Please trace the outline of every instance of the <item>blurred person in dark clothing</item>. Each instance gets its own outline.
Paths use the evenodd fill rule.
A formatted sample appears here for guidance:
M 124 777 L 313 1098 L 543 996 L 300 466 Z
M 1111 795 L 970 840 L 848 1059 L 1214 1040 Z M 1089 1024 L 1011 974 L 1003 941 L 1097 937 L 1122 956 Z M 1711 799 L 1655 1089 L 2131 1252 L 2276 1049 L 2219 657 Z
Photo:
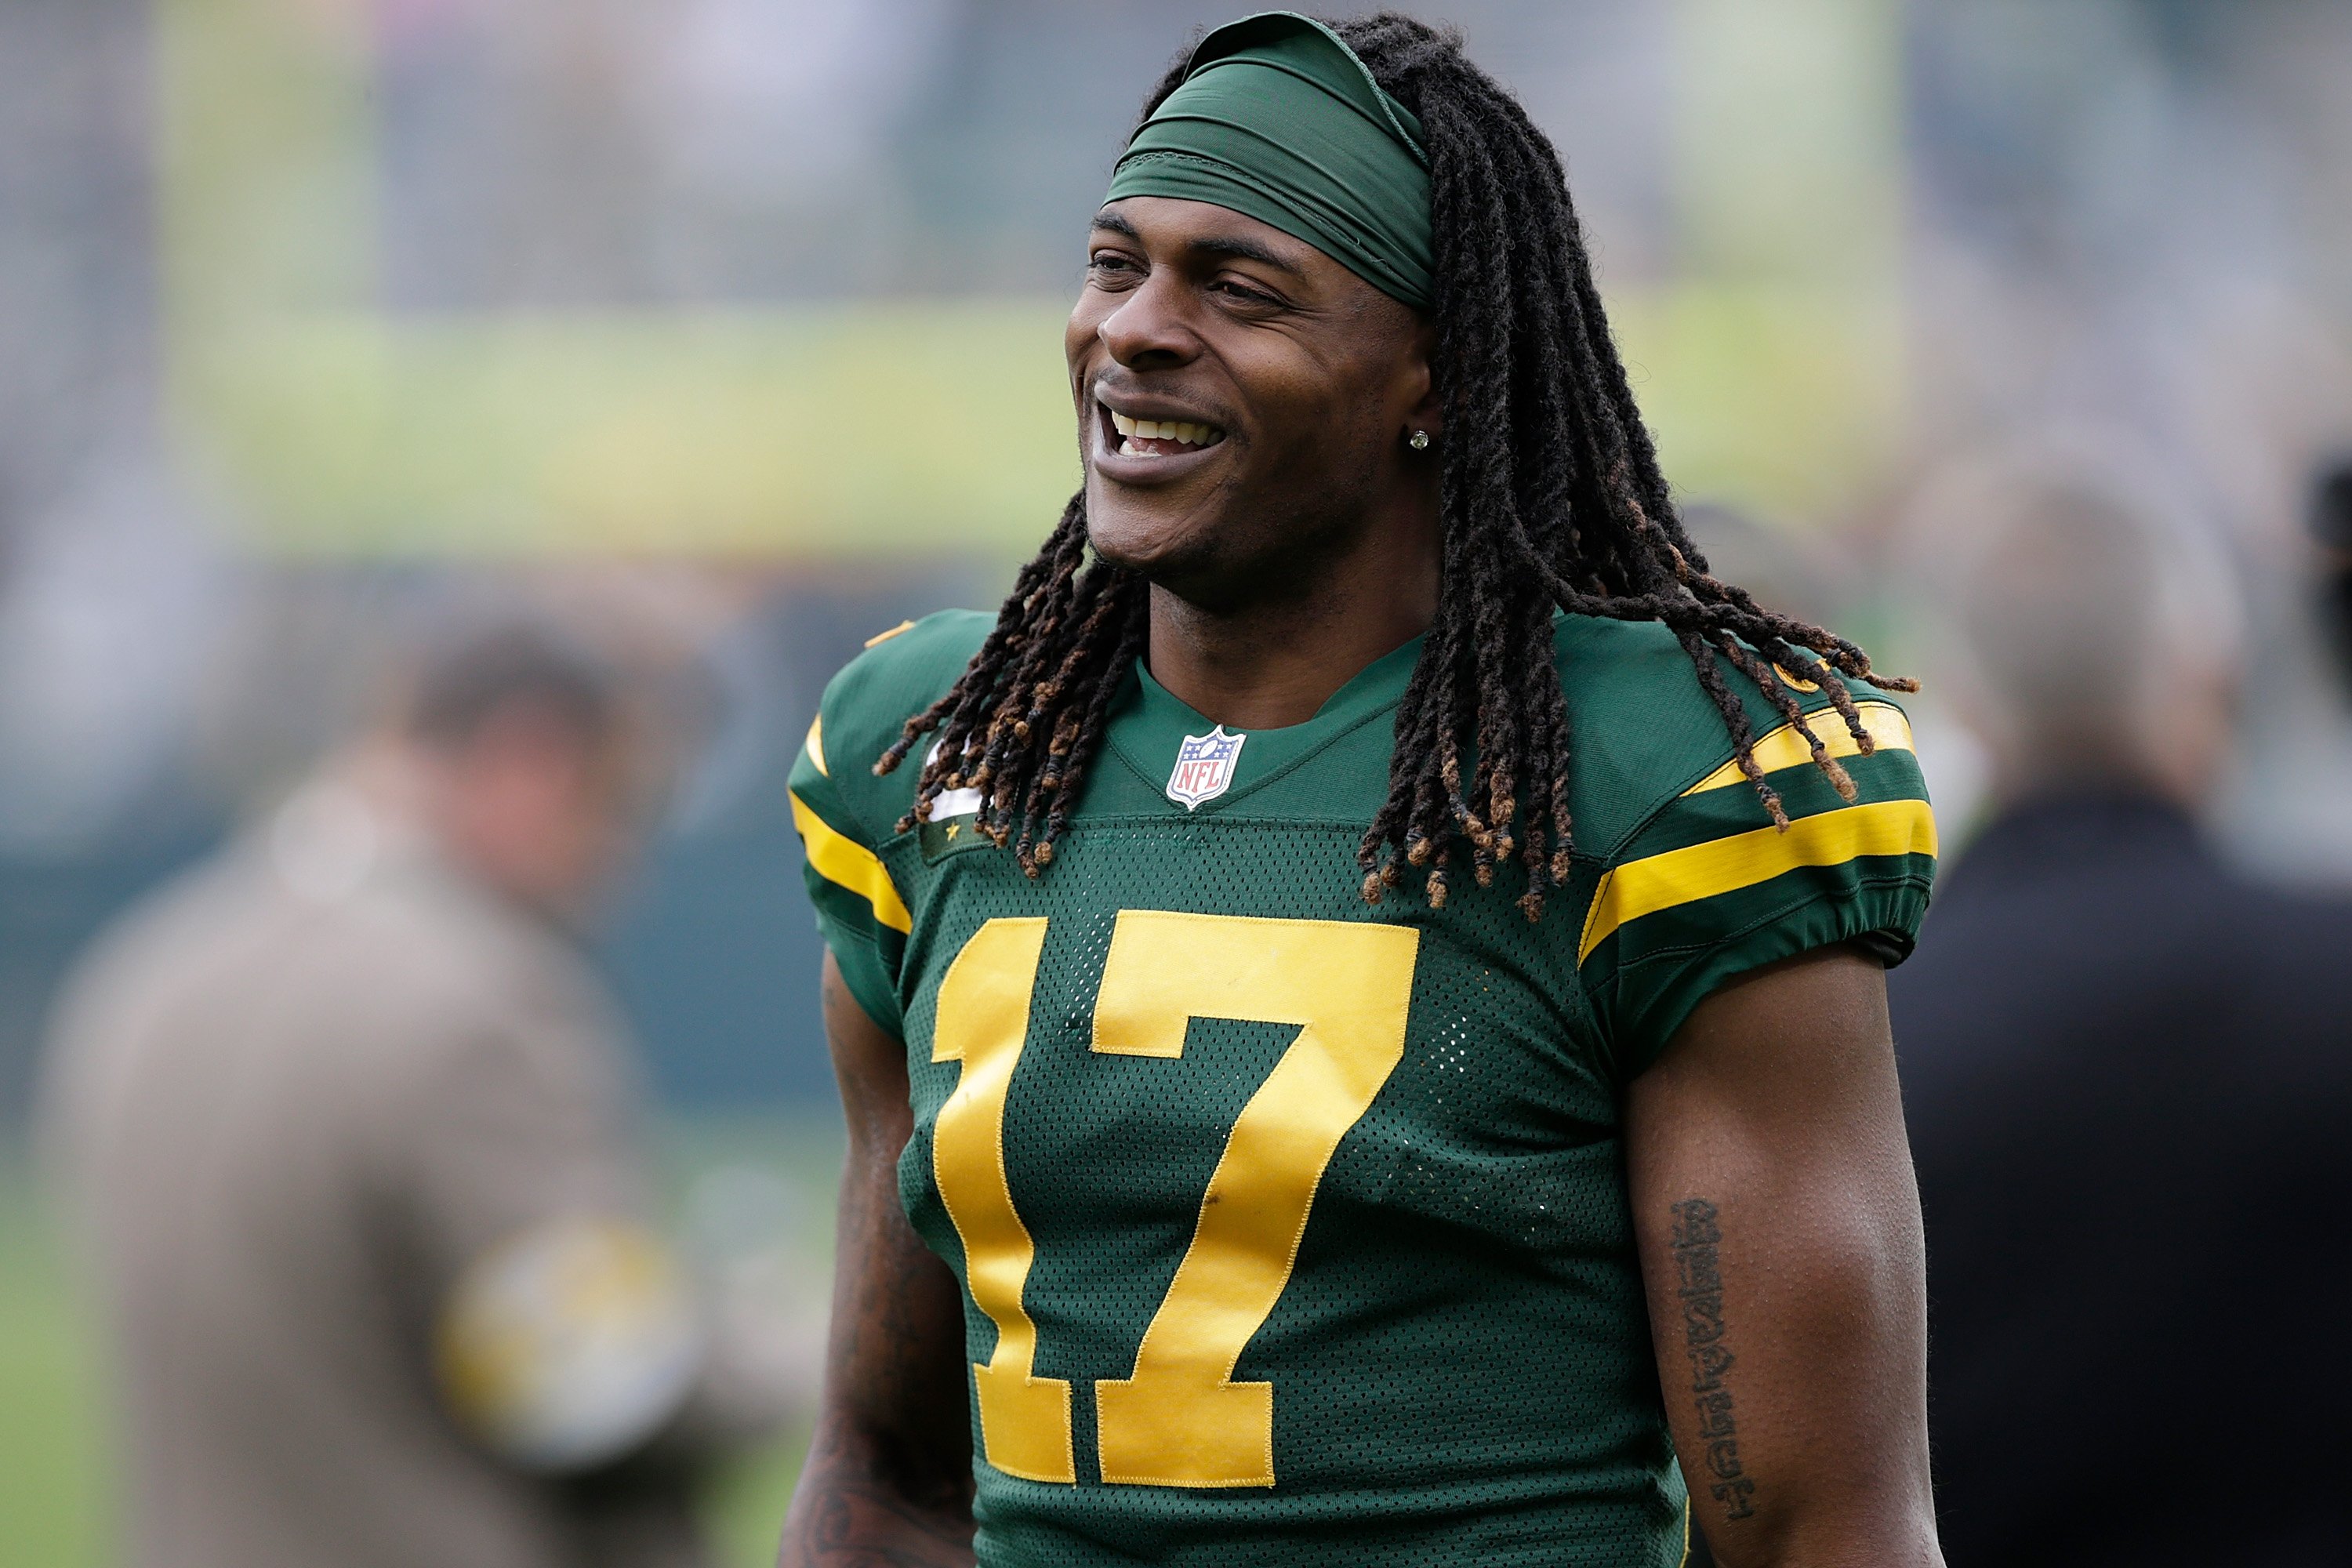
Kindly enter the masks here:
M 2337 663 L 2338 674 L 2352 684 L 2352 456 L 2347 456 L 2323 469 L 2315 487 L 2310 513 L 2311 532 L 2319 555 L 2317 565 L 2322 616 Z
M 2300 1473 L 2327 1448 L 2352 1381 L 2325 1334 L 2352 1282 L 2341 1237 L 2352 1184 L 2352 905 L 2252 885 L 2219 862 L 2196 822 L 2231 750 L 2241 631 L 2227 564 L 2160 505 L 2088 464 L 2053 457 L 1957 485 L 1925 520 L 1947 549 L 1937 585 L 1957 655 L 1947 672 L 1993 762 L 1999 813 L 1940 889 L 1916 958 L 1888 980 L 1927 1226 L 1931 1310 L 1932 1425 L 1941 1529 L 1954 1563 L 2290 1567 L 2352 1563 L 2352 1517 L 2325 1471 Z
M 651 1220 L 619 1024 L 571 931 L 626 852 L 646 808 L 653 755 L 629 681 L 546 628 L 514 624 L 458 639 L 429 658 L 400 724 L 297 793 L 265 827 L 131 915 L 82 965 L 55 1032 L 45 1117 L 106 1313 L 126 1447 L 132 1563 L 174 1568 L 675 1564 L 702 1558 L 687 1510 L 692 1471 L 712 1446 L 756 1428 L 779 1404 L 777 1382 L 744 1373 Z

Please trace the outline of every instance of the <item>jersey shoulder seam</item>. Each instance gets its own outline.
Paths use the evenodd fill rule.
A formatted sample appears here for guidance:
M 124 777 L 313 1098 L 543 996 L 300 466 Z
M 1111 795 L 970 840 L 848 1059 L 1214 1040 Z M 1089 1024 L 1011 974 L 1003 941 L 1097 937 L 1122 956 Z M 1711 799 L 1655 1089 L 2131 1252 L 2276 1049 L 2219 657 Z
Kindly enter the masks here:
M 960 608 L 937 611 L 919 620 L 887 632 L 843 667 L 843 673 L 864 664 L 875 674 L 898 661 L 933 656 L 933 650 L 923 648 L 910 650 L 907 639 L 919 637 L 929 623 L 947 617 L 992 621 L 984 612 Z M 831 793 L 856 832 L 858 841 L 877 856 L 886 846 L 905 836 L 894 830 L 888 835 L 877 834 L 855 798 L 858 791 L 836 780 Z M 871 773 L 872 763 L 881 752 L 864 755 L 866 748 L 853 744 L 851 763 L 867 779 L 876 779 L 875 784 L 861 784 L 860 787 L 869 790 L 880 788 L 878 778 Z M 947 681 L 950 689 L 972 656 L 967 651 L 956 666 L 957 673 Z M 900 763 L 899 770 L 912 763 L 919 772 L 922 763 L 913 751 Z M 893 720 L 892 733 L 896 731 L 914 713 L 907 713 Z M 834 777 L 830 770 L 843 760 L 837 756 L 829 756 L 826 777 Z M 843 739 L 855 740 L 857 726 L 842 726 L 852 731 Z M 820 714 L 824 705 L 821 698 Z
M 1613 867 L 1630 846 L 1691 792 L 1693 786 L 1718 773 L 1738 757 L 1738 751 L 1727 728 L 1721 748 L 1704 754 L 1714 760 L 1677 771 L 1659 793 L 1631 819 L 1631 825 L 1610 844 L 1602 856 L 1603 864 Z M 1842 728 L 1843 720 L 1828 696 L 1821 695 L 1818 705 L 1800 707 L 1808 722 L 1826 718 Z M 1785 719 L 1753 735 L 1751 745 L 1759 744 L 1789 726 Z M 1801 701 L 1810 701 L 1816 694 L 1801 695 Z

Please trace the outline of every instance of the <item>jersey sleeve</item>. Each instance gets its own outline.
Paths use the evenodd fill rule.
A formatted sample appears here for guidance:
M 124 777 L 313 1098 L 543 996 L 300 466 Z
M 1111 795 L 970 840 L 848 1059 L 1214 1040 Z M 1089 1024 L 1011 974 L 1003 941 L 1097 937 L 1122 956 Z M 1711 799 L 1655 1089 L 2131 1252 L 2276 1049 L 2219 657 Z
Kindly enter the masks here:
M 1928 901 L 1937 851 L 1937 830 L 1904 713 L 1894 703 L 1872 699 L 1857 704 L 1875 748 L 1865 757 L 1833 710 L 1809 711 L 1807 721 L 1853 780 L 1856 798 L 1846 802 L 1815 764 L 1804 736 L 1791 724 L 1763 733 L 1755 746 L 1755 758 L 1782 799 L 1790 824 L 1776 826 L 1747 776 L 1730 760 L 1664 800 L 1610 856 L 1587 910 L 1579 942 L 1579 974 L 1625 1079 L 1647 1068 L 1701 1000 L 1740 973 L 1823 946 L 1853 942 L 1891 967 L 1909 955 Z
M 896 983 L 912 916 L 878 855 L 880 840 L 850 805 L 847 792 L 836 786 L 824 748 L 825 711 L 821 707 L 791 774 L 791 805 L 803 849 L 803 879 L 821 932 L 850 992 L 872 1020 L 894 1035 L 903 1033 Z M 842 683 L 838 679 L 826 694 L 829 706 Z
M 893 1035 L 904 1035 L 899 980 L 914 912 L 887 862 L 898 821 L 912 804 L 919 757 L 877 779 L 871 764 L 899 734 L 903 724 L 951 687 L 994 619 L 968 611 L 946 611 L 883 633 L 830 682 L 790 777 L 791 805 L 804 852 L 803 879 L 820 929 L 849 991 L 872 1020 Z

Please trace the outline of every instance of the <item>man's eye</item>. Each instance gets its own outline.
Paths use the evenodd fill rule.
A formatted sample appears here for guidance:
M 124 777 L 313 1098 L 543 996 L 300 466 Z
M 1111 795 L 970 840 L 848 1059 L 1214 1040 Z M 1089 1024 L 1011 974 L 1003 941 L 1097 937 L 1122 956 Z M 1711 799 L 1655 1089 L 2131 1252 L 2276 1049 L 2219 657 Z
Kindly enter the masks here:
M 1089 270 L 1099 275 L 1109 276 L 1134 270 L 1133 265 L 1129 258 L 1115 253 L 1099 253 L 1089 258 Z
M 1215 290 L 1225 294 L 1242 303 L 1255 305 L 1267 305 L 1280 303 L 1273 295 L 1230 279 L 1219 279 L 1211 286 Z

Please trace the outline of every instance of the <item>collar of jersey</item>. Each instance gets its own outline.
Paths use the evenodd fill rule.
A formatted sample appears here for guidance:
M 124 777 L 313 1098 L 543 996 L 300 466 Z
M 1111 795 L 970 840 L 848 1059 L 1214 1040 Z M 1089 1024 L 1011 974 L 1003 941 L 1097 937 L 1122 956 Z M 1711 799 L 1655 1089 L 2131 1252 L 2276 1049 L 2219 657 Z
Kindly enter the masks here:
M 1193 816 L 1214 812 L 1288 773 L 1317 752 L 1365 722 L 1391 710 L 1402 699 L 1425 640 L 1416 637 L 1360 669 L 1307 721 L 1287 727 L 1244 730 L 1228 727 L 1226 733 L 1246 735 L 1234 782 L 1224 794 L 1202 805 Z M 1112 751 L 1163 799 L 1165 784 L 1183 738 L 1208 734 L 1216 723 L 1166 690 L 1139 658 L 1115 710 L 1107 740 Z M 1181 805 L 1167 800 L 1170 810 L 1183 812 Z

